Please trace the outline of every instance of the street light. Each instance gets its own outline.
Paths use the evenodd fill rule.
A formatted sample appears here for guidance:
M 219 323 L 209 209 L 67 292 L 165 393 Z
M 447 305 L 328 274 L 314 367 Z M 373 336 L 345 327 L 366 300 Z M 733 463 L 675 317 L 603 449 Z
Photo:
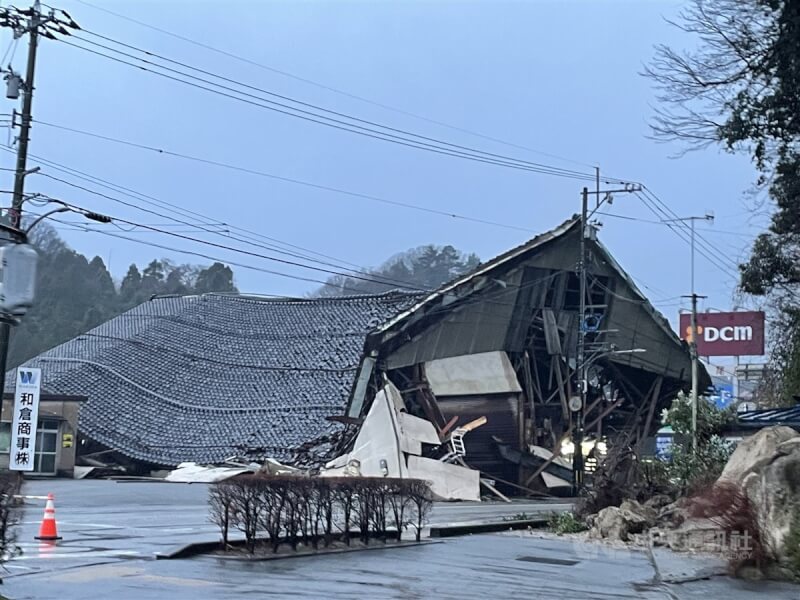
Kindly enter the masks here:
M 35 293 L 35 284 L 38 255 L 28 242 L 28 236 L 31 230 L 45 219 L 57 213 L 73 212 L 91 220 L 106 223 L 112 222 L 109 217 L 70 205 L 60 200 L 48 198 L 49 202 L 60 206 L 40 216 L 25 230 L 0 222 L 0 230 L 7 232 L 11 237 L 8 244 L 0 247 L 0 329 L 0 393 L 5 389 L 5 379 L 10 335 L 10 326 L 19 322 L 33 304 Z M 12 211 L 19 211 L 18 207 L 12 207 Z
M 691 225 L 691 300 L 692 307 L 691 314 L 691 327 L 690 354 L 692 362 L 692 389 L 691 393 L 692 411 L 692 451 L 696 454 L 697 444 L 697 418 L 699 387 L 699 372 L 697 342 L 697 301 L 699 297 L 695 291 L 695 222 L 699 220 L 714 222 L 714 213 L 707 212 L 704 216 L 693 216 L 667 220 L 663 222 L 684 222 L 689 221 Z

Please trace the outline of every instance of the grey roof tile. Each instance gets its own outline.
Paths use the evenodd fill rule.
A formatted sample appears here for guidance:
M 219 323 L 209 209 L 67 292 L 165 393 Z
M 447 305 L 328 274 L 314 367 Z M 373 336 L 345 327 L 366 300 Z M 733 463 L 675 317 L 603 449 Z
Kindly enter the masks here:
M 43 369 L 43 386 L 52 393 L 84 395 L 89 398 L 80 411 L 79 428 L 83 434 L 134 459 L 172 466 L 182 461 L 217 462 L 242 452 L 241 446 L 266 448 L 266 453 L 278 459 L 287 459 L 294 448 L 314 438 L 330 433 L 335 426 L 324 418 L 343 412 L 367 332 L 419 299 L 417 293 L 394 292 L 378 295 L 312 299 L 267 299 L 213 294 L 178 297 L 157 297 L 25 363 Z M 8 378 L 7 389 L 13 387 L 14 372 Z

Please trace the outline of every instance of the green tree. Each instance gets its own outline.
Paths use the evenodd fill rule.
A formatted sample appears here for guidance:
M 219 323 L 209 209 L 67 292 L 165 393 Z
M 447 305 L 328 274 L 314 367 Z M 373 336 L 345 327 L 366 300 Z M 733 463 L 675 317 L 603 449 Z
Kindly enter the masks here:
M 475 268 L 480 262 L 476 254 L 466 254 L 450 246 L 425 245 L 408 250 L 392 257 L 375 269 L 364 270 L 360 275 L 368 280 L 340 275 L 329 278 L 326 285 L 318 289 L 313 295 L 327 296 L 382 293 L 394 289 L 433 289 L 454 278 Z
M 236 292 L 237 290 L 234 284 L 234 277 L 233 272 L 229 267 L 217 261 L 207 268 L 202 270 L 198 273 L 194 283 L 194 290 L 197 294 L 212 292 Z
M 176 265 L 166 260 L 152 260 L 141 274 L 135 263 L 131 265 L 122 281 L 118 292 L 113 280 L 101 258 L 95 257 L 90 261 L 67 246 L 52 227 L 42 222 L 33 231 L 31 241 L 39 253 L 36 300 L 32 308 L 19 325 L 13 328 L 9 357 L 9 367 L 14 367 L 50 348 L 77 336 L 125 311 L 155 294 L 176 293 L 195 294 L 195 281 L 202 291 L 233 291 L 233 273 L 229 267 L 216 263 L 207 269 L 189 265 Z
M 139 269 L 135 264 L 130 266 L 119 288 L 119 295 L 122 306 L 127 307 L 134 306 L 139 303 L 139 294 L 142 284 L 142 275 L 139 271 Z
M 756 186 L 766 188 L 773 202 L 771 224 L 756 240 L 748 261 L 741 266 L 741 289 L 749 294 L 765 297 L 778 326 L 791 326 L 789 331 L 772 328 L 771 354 L 776 379 L 773 383 L 784 400 L 800 389 L 800 321 L 797 317 L 800 279 L 800 117 L 800 2 L 796 0 L 694 0 L 674 24 L 695 37 L 700 46 L 694 51 L 679 51 L 664 45 L 658 46 L 655 57 L 644 73 L 656 83 L 661 104 L 653 123 L 654 134 L 662 140 L 686 142 L 688 149 L 717 144 L 732 152 L 748 153 L 760 173 Z

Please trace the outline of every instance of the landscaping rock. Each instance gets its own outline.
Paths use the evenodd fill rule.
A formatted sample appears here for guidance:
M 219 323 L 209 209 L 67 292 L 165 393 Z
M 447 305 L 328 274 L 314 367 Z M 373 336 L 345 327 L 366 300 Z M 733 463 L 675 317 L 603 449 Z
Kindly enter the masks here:
M 621 513 L 620 508 L 616 507 L 607 507 L 599 512 L 594 519 L 594 525 L 589 533 L 589 538 L 600 539 L 607 539 L 627 541 L 629 532 L 628 524 Z
M 656 523 L 656 513 L 652 509 L 646 508 L 634 500 L 625 500 L 620 507 L 608 507 L 602 510 L 596 515 L 587 519 L 587 523 L 592 523 L 589 537 L 597 539 L 607 539 L 629 541 L 631 534 L 640 534 Z
M 635 524 L 644 523 L 643 529 L 653 527 L 657 522 L 658 513 L 652 507 L 644 506 L 635 500 L 630 499 L 622 502 L 620 509 L 626 519 Z M 632 528 L 630 532 L 639 533 Z
M 659 511 L 656 522 L 662 527 L 677 527 L 687 520 L 688 516 L 688 511 L 685 500 L 681 499 L 666 505 Z
M 782 426 L 777 426 L 764 429 L 740 442 L 728 462 L 718 481 L 725 481 L 742 484 L 746 476 L 759 470 L 773 461 L 778 453 L 778 446 L 792 439 L 800 439 L 800 433 L 788 427 Z
M 722 551 L 721 542 L 725 536 L 721 529 L 714 523 L 707 519 L 695 519 L 691 518 L 686 520 L 677 527 L 673 528 L 654 528 L 649 531 L 653 546 L 663 546 L 676 551 L 684 551 L 718 553 Z
M 653 496 L 644 502 L 643 506 L 647 508 L 651 508 L 657 513 L 664 507 L 672 503 L 673 501 L 671 497 L 665 494 L 658 494 Z
M 780 559 L 786 559 L 789 552 L 787 541 L 793 522 L 797 524 L 800 513 L 800 435 L 774 446 L 774 453 L 771 461 L 762 463 L 757 470 L 750 471 L 740 483 L 758 512 L 758 516 L 763 536 L 768 545 L 775 550 Z

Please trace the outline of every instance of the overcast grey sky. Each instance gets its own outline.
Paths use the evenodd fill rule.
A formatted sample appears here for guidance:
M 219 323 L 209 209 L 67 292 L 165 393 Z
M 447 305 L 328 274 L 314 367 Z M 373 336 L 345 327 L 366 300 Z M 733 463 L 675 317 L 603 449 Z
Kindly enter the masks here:
M 655 94 L 639 74 L 655 43 L 688 44 L 663 18 L 675 16 L 682 3 L 651 0 L 618 1 L 264 2 L 117 1 L 91 0 L 95 4 L 276 69 L 406 111 L 535 149 L 542 154 L 502 145 L 395 112 L 214 53 L 108 14 L 75 0 L 61 0 L 57 6 L 65 9 L 86 29 L 263 88 L 342 112 L 468 146 L 589 173 L 597 163 L 605 174 L 642 181 L 682 217 L 715 211 L 717 223 L 698 227 L 732 269 L 765 219 L 752 216 L 745 193 L 756 175 L 747 161 L 712 148 L 673 159 L 676 148 L 647 139 Z M 326 128 L 182 85 L 48 39 L 40 47 L 34 104 L 35 119 L 326 186 L 527 228 L 528 232 L 468 222 L 225 169 L 87 137 L 35 124 L 30 149 L 32 153 L 220 220 L 359 265 L 375 266 L 394 253 L 425 243 L 450 244 L 486 259 L 560 223 L 578 210 L 582 182 L 438 155 Z M 601 239 L 665 314 L 675 321 L 680 295 L 689 293 L 689 247 L 664 226 L 604 217 Z M 130 264 L 164 256 L 183 262 L 209 262 L 93 233 L 64 231 L 63 237 L 80 252 L 109 259 L 114 276 L 120 278 Z M 28 179 L 28 190 L 47 193 L 99 211 L 143 223 L 162 223 L 166 220 L 36 175 Z M 326 275 L 147 232 L 130 232 L 123 235 L 298 276 L 324 279 Z M 234 266 L 237 285 L 245 292 L 299 295 L 317 285 Z M 698 292 L 709 296 L 706 307 L 730 309 L 735 279 L 698 256 Z M 651 220 L 653 216 L 636 196 L 618 195 L 612 213 Z M 18 71 L 24 69 L 25 45 L 18 45 L 13 64 Z M 233 242 L 207 234 L 187 233 L 225 244 Z M 1 52 L 9 46 L 10 34 L 3 30 Z M 15 106 L 4 98 L 6 113 Z

